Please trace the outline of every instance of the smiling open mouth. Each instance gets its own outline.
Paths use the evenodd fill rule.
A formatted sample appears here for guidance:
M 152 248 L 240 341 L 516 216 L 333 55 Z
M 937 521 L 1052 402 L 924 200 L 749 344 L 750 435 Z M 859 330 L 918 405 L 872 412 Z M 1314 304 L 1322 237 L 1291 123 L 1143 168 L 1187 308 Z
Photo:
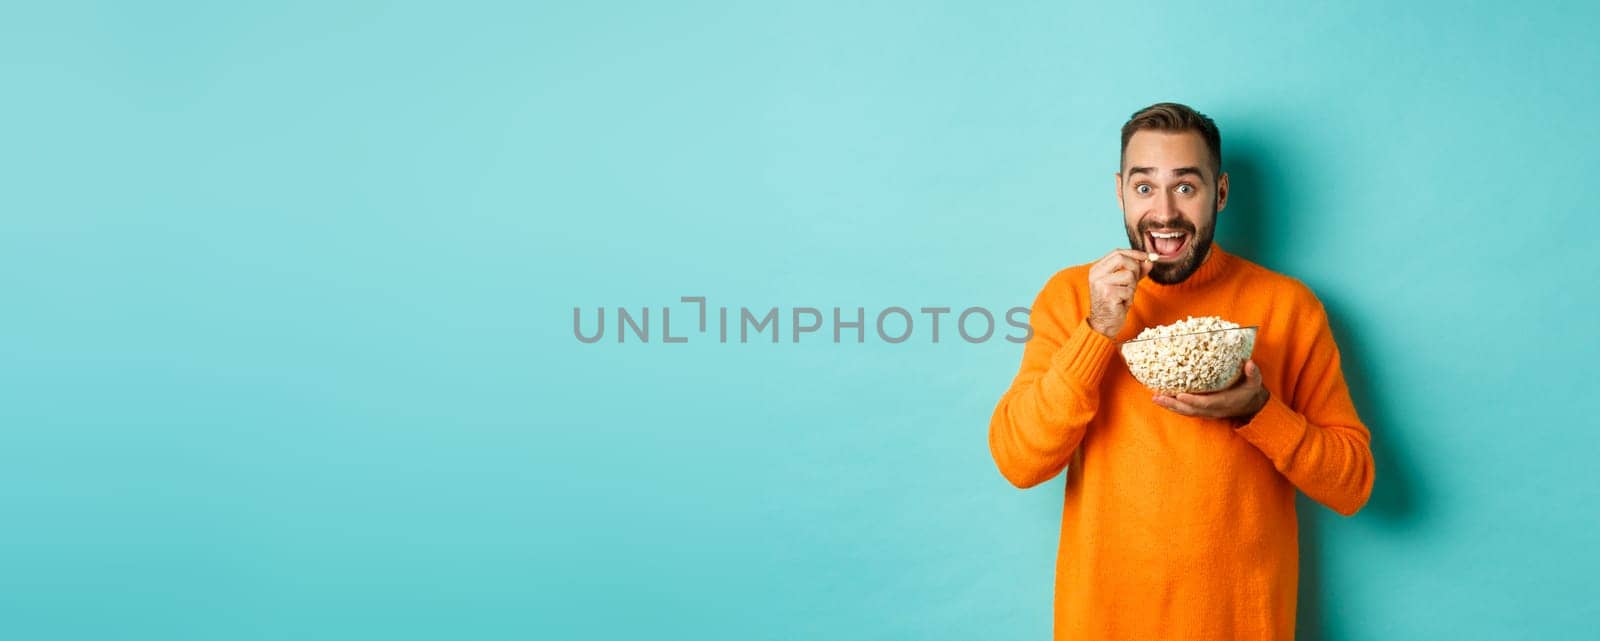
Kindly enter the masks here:
M 1163 231 L 1151 230 L 1146 232 L 1147 249 L 1158 254 L 1164 258 L 1171 258 L 1180 254 L 1189 242 L 1190 236 L 1187 232 L 1179 230 L 1171 231 Z

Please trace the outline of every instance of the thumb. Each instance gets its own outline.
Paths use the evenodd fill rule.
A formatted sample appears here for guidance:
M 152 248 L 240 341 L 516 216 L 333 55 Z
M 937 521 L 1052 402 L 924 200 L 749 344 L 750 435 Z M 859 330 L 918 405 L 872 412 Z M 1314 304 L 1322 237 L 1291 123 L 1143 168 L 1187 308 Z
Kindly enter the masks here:
M 1259 369 L 1254 362 L 1252 358 L 1245 364 L 1245 375 L 1247 379 L 1256 380 L 1260 380 L 1260 373 Z

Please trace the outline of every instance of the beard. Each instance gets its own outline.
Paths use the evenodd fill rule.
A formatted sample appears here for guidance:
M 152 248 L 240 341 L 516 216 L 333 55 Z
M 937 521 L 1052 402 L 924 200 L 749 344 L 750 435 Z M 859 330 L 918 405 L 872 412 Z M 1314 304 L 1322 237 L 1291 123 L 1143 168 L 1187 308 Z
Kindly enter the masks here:
M 1144 241 L 1150 228 L 1158 227 L 1182 230 L 1189 236 L 1189 240 L 1180 255 L 1175 259 L 1155 263 L 1148 275 L 1152 281 L 1165 285 L 1171 285 L 1183 282 L 1195 272 L 1209 253 L 1213 240 L 1216 216 L 1214 210 L 1211 224 L 1199 229 L 1186 220 L 1181 219 L 1160 225 L 1149 221 L 1141 221 L 1136 228 L 1125 226 L 1131 248 L 1137 251 L 1150 252 L 1153 248 L 1147 247 Z

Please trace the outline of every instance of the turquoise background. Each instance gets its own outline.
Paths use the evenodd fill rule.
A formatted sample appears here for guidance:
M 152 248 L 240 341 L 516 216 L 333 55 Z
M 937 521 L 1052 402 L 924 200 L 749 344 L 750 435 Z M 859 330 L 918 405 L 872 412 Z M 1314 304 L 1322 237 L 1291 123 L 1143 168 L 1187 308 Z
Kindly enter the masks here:
M 572 307 L 675 306 L 674 334 L 693 316 L 677 297 L 704 295 L 714 307 L 1027 306 L 1050 273 L 1125 243 L 1112 189 L 1119 126 L 1134 109 L 1159 100 L 1187 101 L 1220 122 L 1234 193 L 1218 232 L 1222 246 L 1309 283 L 1330 308 L 1357 406 L 1374 432 L 1379 474 L 1371 503 L 1350 519 L 1302 499 L 1301 639 L 1596 638 L 1596 460 L 1593 316 L 1599 311 L 1594 175 L 1600 164 L 1600 57 L 1593 4 L 1349 3 L 1320 7 L 1256 3 L 917 3 L 437 4 L 144 2 L 10 5 L 1 11 L 0 230 L 0 637 L 11 639 L 1047 639 L 1063 478 L 1019 492 L 996 472 L 986 445 L 988 416 L 1021 359 L 1018 344 L 959 340 L 849 343 L 580 343 L 572 337 Z

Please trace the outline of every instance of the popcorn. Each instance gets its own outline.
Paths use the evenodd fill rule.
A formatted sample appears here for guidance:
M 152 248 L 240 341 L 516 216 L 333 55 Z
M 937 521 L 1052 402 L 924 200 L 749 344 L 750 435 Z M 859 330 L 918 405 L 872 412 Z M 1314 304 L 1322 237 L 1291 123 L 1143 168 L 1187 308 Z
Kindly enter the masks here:
M 1173 324 L 1143 329 L 1135 339 L 1122 343 L 1121 351 L 1130 371 L 1142 384 L 1159 394 L 1208 393 L 1227 388 L 1237 379 L 1243 364 L 1252 352 L 1256 332 L 1254 327 L 1242 328 L 1237 324 L 1213 316 L 1199 317 L 1190 316 Z

